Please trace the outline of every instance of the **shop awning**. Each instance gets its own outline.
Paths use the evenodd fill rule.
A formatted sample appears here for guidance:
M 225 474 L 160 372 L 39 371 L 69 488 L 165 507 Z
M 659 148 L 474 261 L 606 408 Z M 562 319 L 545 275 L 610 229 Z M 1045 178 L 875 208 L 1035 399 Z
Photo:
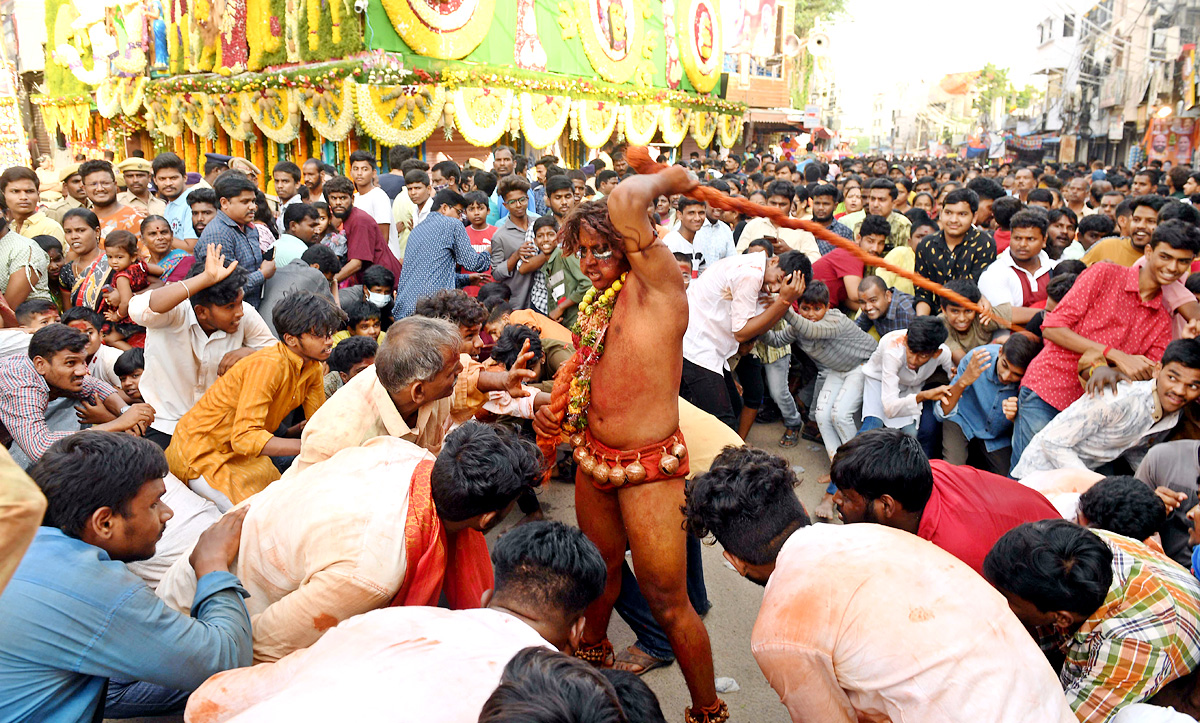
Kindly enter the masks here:
M 782 109 L 764 109 L 750 108 L 748 120 L 758 128 L 767 127 L 773 127 L 800 130 L 804 129 L 803 119 L 804 115 L 802 110 Z

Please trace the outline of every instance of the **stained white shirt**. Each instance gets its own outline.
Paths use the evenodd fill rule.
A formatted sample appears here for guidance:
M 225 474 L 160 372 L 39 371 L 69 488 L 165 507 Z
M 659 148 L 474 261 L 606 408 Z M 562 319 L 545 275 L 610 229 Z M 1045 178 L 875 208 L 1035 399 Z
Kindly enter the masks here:
M 861 369 L 866 378 L 862 412 L 863 417 L 873 416 L 882 419 L 888 428 L 902 428 L 917 421 L 921 414 L 921 405 L 915 398 L 931 375 L 941 366 L 950 379 L 957 373 L 947 344 L 940 345 L 938 354 L 929 361 L 916 369 L 911 369 L 907 364 L 906 328 L 884 334 L 875 350 Z
M 1025 449 L 1018 464 L 1012 469 L 1012 477 L 1020 479 L 1034 472 L 1061 468 L 1094 469 L 1117 458 L 1140 442 L 1144 437 L 1174 428 L 1178 420 L 1179 412 L 1164 414 L 1157 395 L 1157 380 L 1119 383 L 1115 393 L 1107 391 L 1093 396 L 1083 395 L 1060 413 L 1036 434 Z
M 236 331 L 230 334 L 219 330 L 207 335 L 200 327 L 190 302 L 186 300 L 163 314 L 150 310 L 150 293 L 134 295 L 129 304 L 129 315 L 134 322 L 146 328 L 145 369 L 139 385 L 143 399 L 155 408 L 155 420 L 150 427 L 171 436 L 180 418 L 198 402 L 200 398 L 217 379 L 220 362 L 227 353 L 245 347 L 259 350 L 277 342 L 258 312 L 246 302 L 242 304 L 243 315 Z
M 683 339 L 683 355 L 688 361 L 720 375 L 727 366 L 727 361 L 737 352 L 739 344 L 734 335 L 759 313 L 765 267 L 768 260 L 765 254 L 755 253 L 726 258 L 710 267 L 705 274 L 692 281 L 688 288 L 689 323 Z

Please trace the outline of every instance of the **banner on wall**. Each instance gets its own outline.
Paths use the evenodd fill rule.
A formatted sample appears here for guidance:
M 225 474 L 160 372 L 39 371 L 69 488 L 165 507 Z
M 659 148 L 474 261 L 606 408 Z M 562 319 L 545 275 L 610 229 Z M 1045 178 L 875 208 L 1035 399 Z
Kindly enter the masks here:
M 1171 117 L 1166 119 L 1154 118 L 1149 121 L 1143 144 L 1147 160 L 1169 161 L 1175 165 L 1190 165 L 1191 158 L 1197 142 L 1197 131 L 1200 127 L 1196 119 Z
M 742 0 L 742 2 L 726 2 L 722 4 L 722 21 L 726 46 L 726 53 L 732 55 L 749 54 L 755 57 L 764 58 L 775 54 L 776 39 L 778 35 L 777 20 L 777 0 Z

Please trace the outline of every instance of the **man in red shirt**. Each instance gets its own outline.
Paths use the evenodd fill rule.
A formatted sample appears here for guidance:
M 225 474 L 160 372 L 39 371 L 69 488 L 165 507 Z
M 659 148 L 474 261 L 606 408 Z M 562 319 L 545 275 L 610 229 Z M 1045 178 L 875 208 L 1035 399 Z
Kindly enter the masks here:
M 831 482 L 838 488 L 833 500 L 844 523 L 870 522 L 904 530 L 932 542 L 982 574 L 983 561 L 997 539 L 1019 524 L 1045 519 L 1060 519 L 1059 513 L 1042 494 L 1013 480 L 966 466 L 955 466 L 940 460 L 928 461 L 917 439 L 897 429 L 880 428 L 860 434 L 840 447 L 831 464 Z
M 839 247 L 826 254 L 813 263 L 813 278 L 822 281 L 828 286 L 830 293 L 830 307 L 840 307 L 843 311 L 852 312 L 859 310 L 858 286 L 864 275 L 864 263 L 852 253 Z M 891 230 L 886 217 L 877 215 L 867 215 L 860 226 L 858 233 L 858 245 L 868 253 L 878 256 L 882 255 Z
M 1141 267 L 1128 268 L 1115 264 L 1095 264 L 1081 274 L 1065 297 L 1043 320 L 1044 349 L 1028 367 L 1018 395 L 1018 411 L 1014 426 L 1012 457 L 1014 467 L 1031 439 L 1058 414 L 1083 394 L 1078 366 L 1083 353 L 1096 358 L 1096 366 L 1112 365 L 1134 381 L 1149 380 L 1172 337 L 1172 315 L 1161 291 L 1187 274 L 1200 249 L 1195 228 L 1182 221 L 1169 221 L 1158 226 L 1143 251 L 1145 262 Z
M 400 278 L 401 264 L 388 246 L 388 239 L 381 234 L 379 225 L 373 217 L 354 206 L 355 185 L 351 180 L 343 176 L 335 176 L 324 183 L 325 196 L 332 214 L 342 220 L 342 232 L 346 235 L 348 260 L 334 279 L 339 283 L 348 279 L 354 284 L 361 284 L 361 272 L 376 264 L 381 265 L 390 270 L 396 278 Z

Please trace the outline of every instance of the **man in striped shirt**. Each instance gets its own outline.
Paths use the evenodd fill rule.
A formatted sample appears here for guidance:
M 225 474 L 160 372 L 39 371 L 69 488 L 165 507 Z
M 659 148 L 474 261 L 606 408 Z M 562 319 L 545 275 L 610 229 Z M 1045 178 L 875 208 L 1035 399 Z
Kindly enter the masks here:
M 1018 526 L 1000 538 L 984 560 L 983 574 L 1006 597 L 1013 612 L 1032 631 L 1047 654 L 1062 661 L 1060 677 L 1068 702 L 1082 723 L 1101 723 L 1110 720 L 1122 707 L 1147 700 L 1172 681 L 1192 673 L 1200 662 L 1200 583 L 1187 570 L 1138 541 L 1102 530 L 1086 529 L 1065 520 L 1046 520 Z

